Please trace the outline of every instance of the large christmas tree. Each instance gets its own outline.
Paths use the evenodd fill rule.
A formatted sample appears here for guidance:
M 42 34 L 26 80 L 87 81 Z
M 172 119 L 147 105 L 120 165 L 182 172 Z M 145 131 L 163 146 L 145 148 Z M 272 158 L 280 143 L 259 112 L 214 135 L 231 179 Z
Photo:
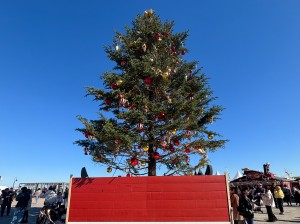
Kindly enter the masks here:
M 162 170 L 165 175 L 181 175 L 192 174 L 208 163 L 207 151 L 215 151 L 219 148 L 224 146 L 226 140 L 221 140 L 219 134 L 214 131 L 207 129 L 209 125 L 219 118 L 217 117 L 222 110 L 221 106 L 213 105 L 212 102 L 215 98 L 208 86 L 206 77 L 197 66 L 198 62 L 187 62 L 183 57 L 189 52 L 185 45 L 185 41 L 188 36 L 188 32 L 173 33 L 174 22 L 168 22 L 163 23 L 153 10 L 148 10 L 142 15 L 138 15 L 132 23 L 132 27 L 125 27 L 125 33 L 116 32 L 113 40 L 113 44 L 105 47 L 108 58 L 117 64 L 112 71 L 103 73 L 104 89 L 98 89 L 91 87 L 87 88 L 88 95 L 92 95 L 100 104 L 100 114 L 98 120 L 89 120 L 79 117 L 85 127 L 76 129 L 84 134 L 85 139 L 76 141 L 78 145 L 82 146 L 86 155 L 90 155 L 95 162 L 105 165 L 108 173 L 115 169 L 131 174 L 155 176 L 158 168 Z

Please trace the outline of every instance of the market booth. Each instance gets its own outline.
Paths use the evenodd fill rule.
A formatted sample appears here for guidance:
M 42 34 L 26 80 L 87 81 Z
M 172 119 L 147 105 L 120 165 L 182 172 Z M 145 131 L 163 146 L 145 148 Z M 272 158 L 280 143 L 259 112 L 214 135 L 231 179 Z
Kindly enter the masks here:
M 171 223 L 175 222 L 186 223 L 199 223 L 230 224 L 229 196 L 227 180 L 226 176 L 218 175 L 204 175 L 202 176 L 158 176 L 136 177 L 77 178 L 71 178 L 69 202 L 67 220 L 69 224 L 90 223 L 123 223 L 127 222 L 146 223 Z

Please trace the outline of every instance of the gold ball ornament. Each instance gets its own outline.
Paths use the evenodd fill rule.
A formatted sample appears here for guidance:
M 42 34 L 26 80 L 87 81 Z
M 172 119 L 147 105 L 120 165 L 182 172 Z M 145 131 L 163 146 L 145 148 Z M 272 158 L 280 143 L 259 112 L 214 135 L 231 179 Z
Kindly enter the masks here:
M 145 53 L 147 49 L 147 45 L 145 43 L 142 45 L 142 49 Z
M 116 82 L 117 86 L 121 86 L 123 83 L 123 81 L 121 80 L 117 80 Z
M 108 167 L 107 170 L 108 173 L 111 173 L 112 172 L 112 168 L 110 167 Z
M 213 139 L 214 135 L 213 134 L 209 134 L 208 137 L 208 139 Z
M 141 166 L 146 166 L 146 162 L 144 161 L 142 161 L 141 164 Z
M 148 146 L 144 146 L 143 149 L 143 151 L 147 152 L 149 149 L 149 147 Z
M 177 131 L 176 129 L 172 130 L 171 134 L 172 133 L 174 135 L 176 135 Z

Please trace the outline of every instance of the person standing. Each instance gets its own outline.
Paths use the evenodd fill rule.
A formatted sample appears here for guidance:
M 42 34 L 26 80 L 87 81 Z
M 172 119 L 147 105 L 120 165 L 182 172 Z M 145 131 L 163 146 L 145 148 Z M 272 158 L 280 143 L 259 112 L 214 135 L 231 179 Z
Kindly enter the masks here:
M 38 201 L 41 194 L 41 190 L 39 187 L 35 192 L 34 194 L 35 198 L 36 204 L 38 204 Z
M 63 194 L 64 204 L 67 209 L 68 203 L 68 199 L 69 189 L 67 186 Z
M 11 209 L 11 205 L 13 200 L 13 195 L 14 195 L 12 191 L 9 190 L 9 188 L 6 188 L 6 189 L 2 191 L 2 193 L 1 197 L 3 201 L 2 200 L 1 209 L 1 216 L 3 216 L 5 209 L 6 207 L 6 213 L 8 217 Z
M 296 205 L 297 207 L 298 203 L 300 207 L 300 190 L 295 187 L 293 189 L 294 193 L 294 197 Z
M 291 200 L 292 196 L 293 196 L 291 190 L 287 187 L 286 183 L 283 187 L 283 190 L 282 188 L 284 195 L 284 199 L 287 203 L 288 207 L 289 205 L 292 206 L 292 204 Z
M 280 213 L 278 214 L 282 215 L 284 214 L 283 203 L 284 194 L 280 186 L 276 186 L 276 188 L 274 192 L 274 197 L 276 198 L 278 207 L 280 211 Z
M 231 186 L 230 189 L 230 197 L 232 212 L 232 217 L 234 221 L 234 224 L 239 224 L 243 223 L 244 218 L 239 213 L 237 209 L 239 205 L 239 195 L 238 188 L 234 186 Z
M 254 213 L 252 201 L 249 199 L 248 195 L 250 194 L 250 190 L 249 187 L 243 187 L 242 190 L 241 198 L 240 199 L 240 203 L 238 207 L 238 210 L 240 214 L 244 217 L 247 223 L 248 224 L 254 224 Z
M 19 223 L 27 223 L 28 221 L 29 215 L 29 211 L 31 207 L 32 203 L 32 199 L 31 194 L 32 196 L 32 190 L 30 189 L 28 189 L 28 194 L 30 195 L 30 199 L 28 201 L 27 207 L 25 209 L 22 221 Z
M 27 187 L 23 187 L 22 186 L 21 191 L 16 197 L 16 201 L 17 201 L 16 207 L 13 218 L 11 222 L 11 224 L 16 224 L 22 221 L 24 216 L 24 213 L 27 207 L 28 203 L 28 202 L 30 199 L 31 195 L 28 194 L 28 190 Z
M 56 197 L 56 202 L 58 209 L 60 207 L 63 202 L 63 199 L 62 192 L 59 191 Z
M 279 220 L 277 218 L 274 214 L 272 210 L 272 207 L 275 207 L 275 202 L 272 194 L 270 190 L 270 186 L 266 186 L 266 193 L 262 194 L 261 193 L 261 197 L 266 208 L 268 216 L 268 222 L 275 222 Z
M 273 196 L 275 204 L 275 207 L 278 208 L 277 200 L 276 199 L 274 195 L 274 193 L 276 189 L 276 184 L 277 183 L 273 182 L 270 188 L 270 190 Z

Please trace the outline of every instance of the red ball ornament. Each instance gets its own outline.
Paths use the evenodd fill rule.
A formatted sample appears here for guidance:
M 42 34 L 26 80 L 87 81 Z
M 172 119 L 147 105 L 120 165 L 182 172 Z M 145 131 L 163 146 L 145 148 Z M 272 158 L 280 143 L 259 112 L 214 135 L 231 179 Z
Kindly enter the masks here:
M 111 103 L 112 102 L 108 99 L 106 99 L 105 102 L 106 105 L 110 105 Z
M 89 138 L 90 134 L 90 132 L 86 131 L 84 134 L 85 137 L 88 138 Z
M 137 158 L 133 157 L 134 158 L 131 158 L 130 162 L 132 166 L 134 166 L 138 164 L 138 162 Z
M 155 40 L 161 41 L 161 34 L 159 33 L 157 34 L 156 34 L 155 38 L 157 39 Z
M 86 146 L 84 149 L 84 154 L 87 155 L 88 155 L 88 148 Z
M 178 139 L 174 139 L 173 142 L 175 146 L 178 146 L 180 143 Z
M 120 64 L 123 68 L 124 67 L 127 65 L 127 60 L 123 59 L 121 59 Z
M 155 159 L 159 159 L 160 158 L 160 154 L 157 152 L 156 151 L 153 155 Z
M 176 48 L 173 46 L 172 45 L 170 49 L 172 53 L 176 52 Z
M 115 90 L 117 87 L 118 86 L 114 83 L 113 82 L 110 86 L 111 89 Z
M 160 120 L 164 119 L 165 118 L 165 114 L 166 113 L 162 112 L 156 116 L 158 117 L 157 118 Z
M 164 36 L 168 37 L 170 34 L 169 32 L 164 32 L 164 34 L 163 32 Z
M 175 150 L 175 147 L 174 149 L 173 145 L 170 144 L 169 146 L 169 150 L 172 152 L 176 151 Z
M 128 173 L 127 172 L 126 177 L 131 177 L 130 173 Z
M 185 55 L 186 51 L 184 50 L 182 50 L 181 53 L 181 55 Z
M 185 151 L 186 153 L 190 153 L 190 148 L 186 148 Z
M 148 77 L 146 77 L 144 81 L 145 81 L 146 84 L 150 85 L 152 83 L 152 79 L 149 75 Z

